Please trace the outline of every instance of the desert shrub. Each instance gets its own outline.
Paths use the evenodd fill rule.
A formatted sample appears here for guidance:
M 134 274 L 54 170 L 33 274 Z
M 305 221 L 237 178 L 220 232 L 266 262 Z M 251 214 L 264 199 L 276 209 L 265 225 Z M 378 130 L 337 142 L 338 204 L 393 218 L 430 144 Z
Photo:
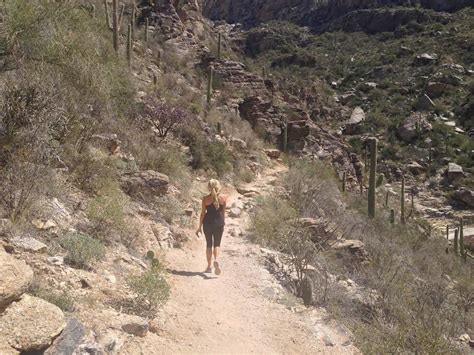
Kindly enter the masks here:
M 88 207 L 87 212 L 88 217 L 95 222 L 119 227 L 124 225 L 124 211 L 127 201 L 127 197 L 122 191 L 118 183 L 111 181 L 109 185 L 104 186 L 99 190 L 98 195 L 91 200 Z
M 256 200 L 256 207 L 254 211 L 251 215 L 251 224 L 252 236 L 255 241 L 261 243 L 274 247 L 277 246 L 280 233 L 283 231 L 283 227 L 287 221 L 296 218 L 297 212 L 286 200 L 276 197 L 261 197 Z
M 104 258 L 105 254 L 105 249 L 102 243 L 97 239 L 85 234 L 77 233 L 73 233 L 63 238 L 60 242 L 61 245 L 67 252 L 66 260 L 75 266 L 88 269 L 96 262 Z
M 56 290 L 51 287 L 46 287 L 42 286 L 40 282 L 35 281 L 28 291 L 35 296 L 43 299 L 46 301 L 55 305 L 65 312 L 73 312 L 75 307 L 75 302 L 73 296 L 66 290 Z
M 185 204 L 175 196 L 168 195 L 160 197 L 157 201 L 157 207 L 161 215 L 162 215 L 166 222 L 170 223 L 174 223 L 185 224 L 184 216 L 183 212 L 185 208 Z
M 201 133 L 197 127 L 189 127 L 183 132 L 185 144 L 189 146 L 192 159 L 192 164 L 195 169 L 214 170 L 220 177 L 233 168 L 231 162 L 232 158 L 225 144 L 219 141 L 209 139 L 202 133 Z
M 135 312 L 147 314 L 149 316 L 151 316 L 150 312 L 154 312 L 163 304 L 168 300 L 170 293 L 170 287 L 159 265 L 146 271 L 139 275 L 133 275 L 128 278 L 127 283 L 130 288 L 135 294 L 134 304 L 136 309 Z
M 188 123 L 191 119 L 191 113 L 183 109 L 152 97 L 148 97 L 145 103 L 142 118 L 152 126 L 160 138 L 165 138 L 168 134 L 176 131 L 179 127 Z
M 66 121 L 61 103 L 55 103 L 55 95 L 47 84 L 42 85 L 33 80 L 29 82 L 20 77 L 16 83 L 7 85 L 2 92 L 0 120 L 0 197 L 10 214 L 11 219 L 15 219 L 28 210 L 35 198 L 44 188 L 44 183 L 50 174 L 47 165 L 57 158 L 57 141 L 63 133 L 63 126 Z

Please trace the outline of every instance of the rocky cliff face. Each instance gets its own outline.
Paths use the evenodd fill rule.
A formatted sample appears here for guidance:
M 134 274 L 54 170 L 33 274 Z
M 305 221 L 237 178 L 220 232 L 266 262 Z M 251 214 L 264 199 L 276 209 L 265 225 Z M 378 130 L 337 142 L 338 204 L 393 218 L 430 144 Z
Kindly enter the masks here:
M 289 20 L 301 25 L 305 25 L 317 30 L 321 29 L 323 24 L 341 17 L 351 12 L 356 10 L 395 6 L 407 6 L 412 7 L 416 6 L 437 11 L 455 11 L 465 7 L 474 5 L 474 0 L 255 0 L 228 0 L 224 1 L 216 0 L 205 0 L 202 5 L 202 9 L 205 15 L 213 20 L 226 20 L 227 22 L 234 23 L 238 22 L 248 26 L 252 26 L 264 22 L 277 19 L 282 20 Z

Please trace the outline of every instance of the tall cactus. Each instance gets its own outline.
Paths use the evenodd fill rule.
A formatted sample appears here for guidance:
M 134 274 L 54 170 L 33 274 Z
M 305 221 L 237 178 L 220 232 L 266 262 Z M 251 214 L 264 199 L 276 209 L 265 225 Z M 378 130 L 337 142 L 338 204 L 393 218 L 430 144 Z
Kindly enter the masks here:
M 221 41 L 222 41 L 221 37 L 221 33 L 219 31 L 218 36 L 218 42 L 217 55 L 217 59 L 220 60 L 221 58 Z
M 113 0 L 112 19 L 113 40 L 113 46 L 116 52 L 118 53 L 119 45 L 119 28 L 118 7 L 118 0 Z
M 446 237 L 449 242 L 449 225 L 446 225 Z
M 346 172 L 343 172 L 342 183 L 342 192 L 346 192 Z
M 370 143 L 370 172 L 369 179 L 368 202 L 368 213 L 369 217 L 374 218 L 376 211 L 376 181 L 377 159 L 377 138 L 371 138 Z
M 288 150 L 288 124 L 289 123 L 285 122 L 283 128 L 283 151 L 286 153 Z
M 389 204 L 389 191 L 386 191 L 385 198 L 385 207 L 388 208 Z
M 213 75 L 213 69 L 211 66 L 209 73 L 207 89 L 207 103 L 210 104 L 211 102 L 212 91 Z
M 405 178 L 403 175 L 402 179 L 401 192 L 401 201 L 400 199 L 401 207 L 401 214 L 400 219 L 402 224 L 405 224 L 406 220 L 405 215 Z
M 458 240 L 459 230 L 457 229 L 455 229 L 454 238 L 453 247 L 455 255 L 458 255 Z
M 262 71 L 262 76 L 265 81 L 267 78 L 267 71 L 266 66 L 263 66 Z
M 136 20 L 136 11 L 137 7 L 135 2 L 134 0 L 132 5 L 131 22 L 131 37 L 133 41 L 135 38 Z
M 460 219 L 459 236 L 459 251 L 461 256 L 464 257 L 465 250 L 464 245 L 464 233 L 463 229 L 464 225 L 463 218 Z
M 113 30 L 113 27 L 111 23 L 110 22 L 110 17 L 109 12 L 108 1 L 106 0 L 104 0 L 105 15 L 106 23 L 107 27 L 111 30 Z
M 149 18 L 146 18 L 145 27 L 144 38 L 146 47 L 148 47 L 149 27 Z
M 133 44 L 132 39 L 132 24 L 129 24 L 128 26 L 127 39 L 127 60 L 129 68 L 131 68 L 132 56 L 133 49 L 132 48 Z
M 395 223 L 395 213 L 394 209 L 391 209 L 390 212 L 390 223 L 393 227 Z

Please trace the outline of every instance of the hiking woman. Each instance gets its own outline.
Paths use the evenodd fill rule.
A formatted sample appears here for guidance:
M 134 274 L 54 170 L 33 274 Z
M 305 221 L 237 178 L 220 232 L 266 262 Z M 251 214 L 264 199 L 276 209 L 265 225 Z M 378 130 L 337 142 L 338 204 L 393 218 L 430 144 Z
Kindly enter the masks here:
M 225 219 L 226 197 L 220 194 L 221 186 L 218 180 L 212 179 L 208 182 L 208 186 L 210 193 L 202 199 L 202 207 L 200 216 L 199 227 L 196 233 L 199 238 L 199 234 L 203 231 L 206 239 L 206 253 L 208 266 L 205 272 L 209 274 L 212 270 L 212 257 L 214 254 L 214 264 L 215 274 L 219 275 L 221 271 L 218 259 L 219 255 L 219 250 L 224 229 Z

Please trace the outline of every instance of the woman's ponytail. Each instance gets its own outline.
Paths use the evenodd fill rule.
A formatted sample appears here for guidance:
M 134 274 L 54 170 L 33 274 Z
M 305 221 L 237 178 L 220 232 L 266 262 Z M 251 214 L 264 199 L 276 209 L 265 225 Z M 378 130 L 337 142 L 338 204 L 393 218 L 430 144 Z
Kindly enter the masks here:
M 218 209 L 220 205 L 219 201 L 219 197 L 220 185 L 219 181 L 215 180 L 216 179 L 211 179 L 209 182 L 208 187 L 209 185 L 210 192 L 214 202 L 213 203 L 216 209 Z

